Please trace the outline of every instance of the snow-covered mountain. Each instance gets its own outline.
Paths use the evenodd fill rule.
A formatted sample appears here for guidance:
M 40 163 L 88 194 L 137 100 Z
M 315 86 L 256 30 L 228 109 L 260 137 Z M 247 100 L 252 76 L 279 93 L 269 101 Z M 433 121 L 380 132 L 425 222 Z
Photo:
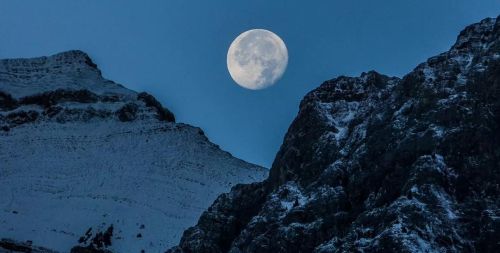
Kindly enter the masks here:
M 184 252 L 211 253 L 218 252 L 245 253 L 308 252 L 499 252 L 500 244 L 500 17 L 485 19 L 464 29 L 450 50 L 427 60 L 402 78 L 390 77 L 371 71 L 358 77 L 343 76 L 327 81 L 306 95 L 301 103 L 298 115 L 291 125 L 271 169 L 269 178 L 263 182 L 237 186 L 230 193 L 221 195 L 201 217 L 198 224 L 185 232 L 178 246 L 168 252 Z
M 215 199 L 220 193 L 228 191 L 235 184 L 263 180 L 268 170 L 233 157 L 209 141 L 201 129 L 180 123 L 175 123 L 174 115 L 149 94 L 132 91 L 102 77 L 98 68 L 86 54 L 80 51 L 69 51 L 48 57 L 0 60 L 0 238 L 6 238 L 66 253 L 75 245 L 86 245 L 103 242 L 102 235 L 112 226 L 111 246 L 107 248 L 116 252 L 161 252 L 178 242 L 183 230 L 195 224 L 199 216 Z

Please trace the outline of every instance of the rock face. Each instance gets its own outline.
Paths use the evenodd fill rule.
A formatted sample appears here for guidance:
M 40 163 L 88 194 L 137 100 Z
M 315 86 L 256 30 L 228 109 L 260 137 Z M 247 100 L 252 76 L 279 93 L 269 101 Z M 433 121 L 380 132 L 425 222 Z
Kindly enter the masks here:
M 500 20 L 488 18 L 463 30 L 450 50 L 427 60 L 401 79 L 372 72 L 364 73 L 359 77 L 339 77 L 326 82 L 305 96 L 300 105 L 300 111 L 290 127 L 272 167 L 269 178 L 263 182 L 237 186 L 229 193 L 221 195 L 201 217 L 197 225 L 185 231 L 179 245 L 168 252 L 409 252 L 497 252 L 499 248 L 500 228 L 500 121 Z
M 7 239 L 1 239 L 0 242 L 0 253 L 58 253 L 51 250 L 44 248 L 39 247 L 32 245 L 32 241 L 23 242 L 19 242 Z
M 27 59 L 0 60 L 0 238 L 12 239 L 0 245 L 0 252 L 11 247 L 38 252 L 31 244 L 61 252 L 69 252 L 75 245 L 74 252 L 157 252 L 162 251 L 178 242 L 183 230 L 195 224 L 200 215 L 221 192 L 226 192 L 237 183 L 260 181 L 267 175 L 267 170 L 235 158 L 208 140 L 201 129 L 176 122 L 174 115 L 149 94 L 132 91 L 102 77 L 97 67 L 87 55 L 80 51 L 70 51 L 47 57 Z M 108 227 L 113 227 L 111 236 Z

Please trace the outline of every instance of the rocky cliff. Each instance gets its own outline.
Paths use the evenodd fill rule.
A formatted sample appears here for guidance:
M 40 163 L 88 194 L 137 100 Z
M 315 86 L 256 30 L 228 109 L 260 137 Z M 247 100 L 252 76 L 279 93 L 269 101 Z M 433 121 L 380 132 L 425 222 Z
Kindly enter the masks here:
M 500 19 L 488 18 L 465 28 L 449 51 L 428 59 L 402 78 L 390 77 L 372 71 L 357 77 L 342 76 L 326 82 L 306 95 L 301 103 L 298 115 L 291 125 L 273 164 L 269 178 L 264 182 L 235 186 L 230 193 L 220 195 L 213 205 L 203 213 L 197 225 L 185 231 L 179 245 L 168 252 L 260 252 L 497 252 L 500 247 L 500 117 Z

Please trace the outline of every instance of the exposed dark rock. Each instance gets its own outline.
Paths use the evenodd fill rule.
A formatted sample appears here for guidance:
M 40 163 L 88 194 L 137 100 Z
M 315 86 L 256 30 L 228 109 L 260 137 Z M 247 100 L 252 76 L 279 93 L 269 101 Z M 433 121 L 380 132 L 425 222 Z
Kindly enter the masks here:
M 0 111 L 5 111 L 4 115 L 0 114 L 0 122 L 9 125 L 1 129 L 4 131 L 17 126 L 34 121 L 39 118 L 40 113 L 48 119 L 53 119 L 57 122 L 62 123 L 73 121 L 87 121 L 97 118 L 106 119 L 115 114 L 118 119 L 123 122 L 133 121 L 138 117 L 139 105 L 135 102 L 125 102 L 130 101 L 117 94 L 112 94 L 98 95 L 88 90 L 56 89 L 58 90 L 50 91 L 19 98 L 19 102 L 6 92 L 0 92 Z M 147 108 L 152 108 L 157 119 L 162 121 L 175 122 L 175 117 L 169 110 L 165 108 L 151 95 L 143 92 L 138 94 L 136 99 L 143 102 Z M 108 109 L 98 109 L 94 106 L 97 102 L 104 103 L 113 103 L 124 104 L 121 108 L 114 112 Z M 13 112 L 9 112 L 21 106 L 34 106 L 40 106 L 43 111 L 39 112 L 34 110 L 17 110 Z M 90 104 L 87 108 L 76 107 L 64 105 L 64 103 L 81 104 Z
M 120 97 L 117 95 L 102 95 L 100 99 L 100 101 L 105 102 L 116 102 L 120 101 Z
M 6 124 L 8 128 L 2 128 L 3 131 L 27 123 L 35 121 L 41 116 L 47 119 L 62 123 L 74 121 L 88 121 L 94 119 L 107 119 L 114 115 L 122 122 L 133 121 L 139 117 L 139 112 L 151 114 L 145 117 L 154 117 L 160 121 L 175 122 L 175 117 L 169 110 L 163 107 L 152 95 L 145 93 L 139 93 L 135 101 L 122 95 L 112 94 L 98 95 L 88 90 L 78 90 L 58 89 L 54 91 L 49 91 L 20 98 L 19 101 L 15 99 L 9 94 L 4 92 L 0 92 L 0 112 L 0 123 Z M 99 103 L 108 104 L 116 104 L 121 105 L 120 109 L 114 111 L 109 107 L 96 105 Z M 33 109 L 33 106 L 40 107 L 39 111 Z M 88 104 L 86 108 L 78 104 Z M 149 108 L 153 110 L 152 115 L 150 110 L 143 108 Z M 138 102 L 139 101 L 144 102 L 144 105 Z M 145 118 L 141 115 L 141 119 Z
M 57 122 L 62 123 L 70 122 L 75 121 L 81 121 L 85 122 L 89 121 L 93 119 L 105 119 L 110 118 L 113 113 L 108 110 L 104 110 L 99 109 L 99 110 L 89 106 L 89 107 L 85 108 L 81 108 L 63 109 L 54 117 Z
M 85 62 L 84 60 L 85 64 L 86 64 L 91 67 L 95 69 L 98 69 L 98 67 L 87 54 L 85 57 Z
M 33 111 L 31 110 L 29 111 L 23 111 L 10 113 L 5 116 L 6 120 L 10 123 L 16 125 L 18 125 L 35 121 L 38 118 L 39 114 L 37 111 Z
M 300 105 L 299 114 L 290 127 L 273 164 L 269 179 L 262 183 L 234 187 L 231 192 L 220 196 L 211 207 L 201 216 L 197 225 L 185 231 L 179 245 L 168 252 L 261 252 L 497 252 L 499 247 L 500 229 L 500 108 L 500 19 L 486 19 L 466 28 L 449 51 L 429 59 L 401 79 L 382 75 L 372 71 L 357 77 L 339 77 L 326 82 L 305 96 Z
M 83 244 L 87 244 L 88 241 L 92 235 L 92 227 L 88 228 L 84 235 L 79 238 L 78 243 Z
M 160 102 L 159 102 L 151 95 L 145 92 L 142 92 L 137 95 L 137 99 L 143 101 L 146 105 L 148 107 L 154 108 L 157 112 L 159 121 L 160 120 L 162 120 L 170 122 L 175 122 L 175 118 L 174 114 L 167 109 L 162 106 Z
M 58 89 L 58 90 L 46 92 L 30 96 L 24 97 L 20 99 L 19 103 L 25 105 L 34 104 L 42 106 L 47 107 L 63 102 L 93 103 L 98 102 L 99 96 L 92 92 L 87 90 L 70 90 Z
M 0 241 L 0 248 L 3 249 L 12 251 L 17 252 L 31 252 L 32 248 L 30 245 L 24 243 L 14 242 L 16 241 L 6 240 L 4 239 Z
M 109 250 L 105 249 L 97 249 L 92 247 L 88 247 L 76 246 L 71 249 L 70 253 L 113 253 Z
M 32 246 L 32 241 L 22 242 L 6 239 L 1 239 L 0 242 L 0 252 L 19 253 L 55 253 L 57 252 L 42 247 Z
M 100 248 L 112 246 L 111 239 L 113 235 L 113 229 L 114 231 L 113 225 L 110 225 L 104 233 L 100 232 L 98 232 L 92 240 L 92 245 L 97 248 Z
M 64 109 L 60 106 L 51 106 L 47 108 L 46 108 L 44 112 L 44 114 L 48 116 L 50 118 L 52 118 L 61 112 Z
M 71 253 L 111 253 L 111 251 L 106 248 L 112 245 L 112 240 L 114 228 L 112 224 L 103 232 L 97 232 L 87 246 L 76 246 L 71 249 Z M 85 233 L 78 241 L 78 243 L 86 245 L 92 235 L 92 228 L 89 228 Z
M 5 92 L 0 91 L 0 110 L 11 110 L 17 107 L 17 100 L 12 97 L 11 95 Z
M 65 88 L 57 88 L 52 90 L 36 93 L 28 91 L 19 94 L 17 99 L 7 92 L 0 90 L 0 124 L 4 124 L 10 129 L 36 120 L 42 116 L 43 120 L 55 121 L 59 123 L 64 123 L 74 121 L 88 121 L 94 119 L 112 119 L 114 114 L 121 122 L 129 122 L 138 118 L 145 119 L 153 117 L 161 121 L 175 122 L 175 118 L 172 112 L 165 108 L 151 95 L 144 92 L 136 94 L 120 85 L 108 80 L 99 80 L 100 72 L 97 67 L 86 54 L 77 50 L 73 50 L 51 57 L 50 63 L 55 64 L 54 68 L 65 68 L 69 72 L 76 70 L 78 72 L 79 67 L 86 66 L 91 68 L 92 73 L 98 73 L 97 82 L 102 81 L 101 87 L 93 91 L 84 88 L 80 89 L 75 83 L 71 83 Z M 32 78 L 31 74 L 43 71 L 38 68 L 47 64 L 48 59 L 44 57 L 31 59 L 26 64 L 24 59 L 5 60 L 7 73 L 25 72 L 28 79 Z M 19 81 L 20 76 L 6 74 L 5 80 L 9 80 L 15 83 Z M 100 90 L 105 86 L 113 87 L 108 93 Z M 61 71 L 55 75 L 65 75 Z M 95 88 L 88 85 L 81 85 L 85 87 Z M 114 89 L 123 93 L 114 93 Z M 32 94 L 23 96 L 21 94 Z M 5 127 L 1 130 L 7 131 Z M 73 67 L 68 69 L 68 65 Z M 119 105 L 120 109 L 116 110 Z
M 138 108 L 137 104 L 133 103 L 128 103 L 125 105 L 116 112 L 116 114 L 118 117 L 120 121 L 125 122 L 132 121 L 136 119 L 137 115 Z
M 192 242 L 196 239 L 200 239 L 198 244 L 191 244 L 190 252 L 223 252 L 228 250 L 232 241 L 237 237 L 238 233 L 251 218 L 258 213 L 260 207 L 265 201 L 266 190 L 263 183 L 255 183 L 247 185 L 235 185 L 230 193 L 220 195 L 211 207 L 200 217 L 199 226 L 193 227 L 185 231 L 181 243 L 186 242 Z M 222 212 L 212 212 L 219 209 Z

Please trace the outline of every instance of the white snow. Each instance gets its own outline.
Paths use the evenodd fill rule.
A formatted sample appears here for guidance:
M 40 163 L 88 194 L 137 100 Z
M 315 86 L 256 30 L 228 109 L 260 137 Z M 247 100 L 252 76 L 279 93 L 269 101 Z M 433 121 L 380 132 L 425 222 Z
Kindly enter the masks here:
M 450 199 L 449 195 L 440 188 L 438 188 L 433 185 L 431 187 L 431 191 L 435 197 L 436 197 L 439 204 L 443 209 L 445 214 L 446 214 L 447 218 L 452 220 L 457 218 L 457 216 L 454 211 L 452 207 L 452 203 Z
M 24 125 L 0 135 L 0 193 L 0 237 L 21 240 L 32 240 L 34 244 L 67 253 L 89 227 L 103 230 L 113 223 L 115 231 L 112 248 L 118 252 L 139 252 L 142 248 L 148 252 L 162 252 L 177 243 L 184 229 L 195 224 L 199 216 L 221 192 L 227 192 L 233 184 L 262 180 L 266 174 L 264 170 L 234 158 L 216 147 L 199 134 L 197 129 L 186 125 L 149 122 L 120 123 L 115 121 L 84 123 L 44 123 L 37 125 Z M 138 233 L 142 233 L 142 238 L 135 238 Z M 145 229 L 139 228 L 144 223 Z
M 457 79 L 456 83 L 459 85 L 463 85 L 467 84 L 468 79 L 464 74 L 460 73 L 457 75 Z
M 87 60 L 88 56 L 84 53 L 80 51 L 69 51 L 51 56 L 27 59 L 12 59 L 0 60 L 0 91 L 6 91 L 16 98 L 54 90 L 61 88 L 78 90 L 79 89 L 87 89 L 99 94 L 111 93 L 120 94 L 127 96 L 135 96 L 135 92 L 102 77 L 100 71 L 88 65 Z
M 411 98 L 410 100 L 406 101 L 400 108 L 393 113 L 393 123 L 392 127 L 395 129 L 399 130 L 404 128 L 408 120 L 408 117 L 403 114 L 405 112 L 410 109 L 414 102 Z
M 462 70 L 467 71 L 471 67 L 472 61 L 474 57 L 471 53 L 466 53 L 468 54 L 460 54 L 454 57 L 453 59 L 461 66 Z
M 188 125 L 158 121 L 153 111 L 136 98 L 136 93 L 110 81 L 103 79 L 99 71 L 85 62 L 87 56 L 79 51 L 70 51 L 53 56 L 30 59 L 0 60 L 0 91 L 8 92 L 17 98 L 62 88 L 75 90 L 86 89 L 98 94 L 114 94 L 121 98 L 119 102 L 83 104 L 72 102 L 58 103 L 65 108 L 83 110 L 100 110 L 112 113 L 129 101 L 135 101 L 139 105 L 138 119 L 130 122 L 119 122 L 116 117 L 83 119 L 70 117 L 60 123 L 42 116 L 35 122 L 16 126 L 7 131 L 0 131 L 0 221 L 0 237 L 21 241 L 32 240 L 34 245 L 69 253 L 70 248 L 78 244 L 78 239 L 91 227 L 93 233 L 102 232 L 113 223 L 114 229 L 111 249 L 115 252 L 162 252 L 178 243 L 183 231 L 196 223 L 202 212 L 223 192 L 228 192 L 233 185 L 263 180 L 267 175 L 267 170 L 233 157 L 210 142 L 199 129 Z M 43 108 L 33 105 L 26 105 L 2 114 L 18 111 L 34 110 L 41 113 Z
M 434 133 L 433 134 L 434 137 L 441 138 L 444 136 L 445 132 L 445 128 L 444 128 L 440 126 L 432 125 L 431 124 L 430 129 L 432 129 Z
M 348 135 L 349 131 L 348 127 L 350 122 L 354 119 L 357 112 L 360 103 L 355 101 L 349 102 L 342 100 L 340 100 L 333 103 L 325 103 L 319 102 L 317 103 L 319 112 L 326 120 L 327 124 L 334 126 L 337 130 L 337 132 L 333 134 L 338 145 L 341 140 L 345 139 Z
M 435 154 L 434 157 L 435 155 L 435 159 L 440 169 L 441 168 L 445 168 L 446 166 L 446 164 L 445 164 L 443 156 L 439 154 Z
M 414 100 L 412 99 L 408 100 L 398 109 L 398 110 L 394 112 L 393 116 L 395 117 L 399 116 L 404 112 L 408 110 L 414 103 Z
M 423 68 L 423 69 L 423 73 L 426 81 L 431 82 L 433 82 L 429 80 L 435 80 L 436 78 L 434 71 L 435 70 L 427 65 Z
M 286 190 L 288 193 L 286 197 L 287 198 L 276 198 L 280 200 L 281 207 L 284 208 L 286 212 L 290 211 L 294 206 L 297 203 L 299 207 L 303 206 L 309 201 L 308 197 L 304 196 L 298 185 L 294 182 L 288 182 L 287 184 L 283 186 L 281 190 Z

